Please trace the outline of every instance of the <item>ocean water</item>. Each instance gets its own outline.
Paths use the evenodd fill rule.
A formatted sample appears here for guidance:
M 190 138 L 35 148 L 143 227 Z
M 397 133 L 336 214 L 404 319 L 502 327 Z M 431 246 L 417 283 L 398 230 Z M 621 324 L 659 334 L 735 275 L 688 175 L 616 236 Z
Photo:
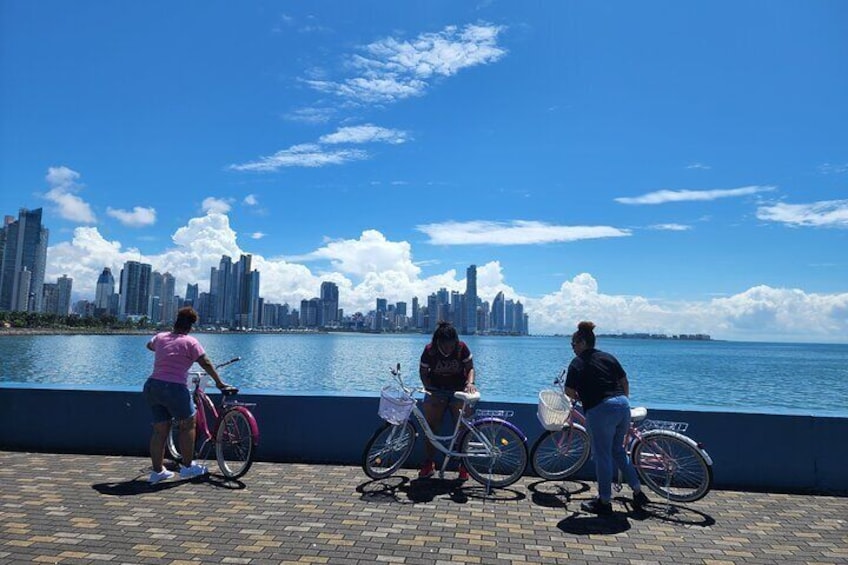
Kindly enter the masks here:
M 599 338 L 597 346 L 617 356 L 629 375 L 632 403 L 657 408 L 724 410 L 748 412 L 848 416 L 848 345 L 684 341 Z M 215 363 L 239 356 L 243 360 L 223 370 L 222 377 L 245 390 L 303 394 L 378 396 L 381 387 L 392 382 L 388 369 L 399 362 L 409 383 L 418 383 L 417 366 L 421 351 L 430 338 L 426 335 L 322 334 L 196 334 Z M 144 348 L 149 335 L 58 335 L 54 336 L 0 336 L 0 382 L 20 382 L 69 386 L 118 386 L 141 387 L 152 366 L 152 353 Z M 470 336 L 465 338 L 474 356 L 478 385 L 485 400 L 536 402 L 538 391 L 548 386 L 572 358 L 568 337 L 514 337 Z

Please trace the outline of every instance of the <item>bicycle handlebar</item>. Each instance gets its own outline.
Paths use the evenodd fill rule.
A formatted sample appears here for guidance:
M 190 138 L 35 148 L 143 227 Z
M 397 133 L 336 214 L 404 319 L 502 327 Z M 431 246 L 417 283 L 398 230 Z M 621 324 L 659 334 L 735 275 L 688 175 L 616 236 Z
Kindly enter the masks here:
M 241 357 L 237 356 L 227 361 L 222 363 L 215 366 L 216 369 L 221 368 L 239 361 L 241 360 Z

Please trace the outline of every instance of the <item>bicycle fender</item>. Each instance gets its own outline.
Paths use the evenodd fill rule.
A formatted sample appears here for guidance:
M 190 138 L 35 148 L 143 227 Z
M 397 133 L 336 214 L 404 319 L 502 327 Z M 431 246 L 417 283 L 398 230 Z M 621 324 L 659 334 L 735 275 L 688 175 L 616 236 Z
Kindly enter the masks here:
M 651 437 L 658 436 L 669 436 L 674 437 L 688 444 L 696 450 L 701 453 L 708 465 L 712 467 L 713 462 L 709 454 L 692 439 L 680 433 L 668 430 L 652 430 L 642 434 L 642 441 L 644 441 Z
M 235 406 L 230 410 L 241 412 L 245 417 L 248 421 L 251 429 L 251 434 L 254 442 L 258 447 L 260 437 L 258 425 L 252 413 L 247 409 L 243 407 L 239 406 Z
M 487 418 L 483 418 L 471 421 L 472 425 L 477 425 L 486 422 L 494 422 L 509 428 L 516 433 L 522 440 L 525 445 L 527 444 L 527 436 L 516 426 L 509 421 L 494 417 Z M 464 429 L 456 441 L 461 442 L 469 430 Z

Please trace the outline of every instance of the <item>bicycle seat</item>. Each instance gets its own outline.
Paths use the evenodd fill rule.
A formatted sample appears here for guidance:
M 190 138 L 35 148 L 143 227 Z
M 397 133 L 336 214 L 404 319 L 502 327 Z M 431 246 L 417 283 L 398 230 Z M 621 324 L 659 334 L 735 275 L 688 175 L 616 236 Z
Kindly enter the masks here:
M 480 398 L 480 392 L 468 393 L 460 391 L 454 392 L 454 398 L 462 400 L 468 403 L 472 403 L 478 401 Z
M 223 389 L 221 389 L 221 394 L 224 396 L 231 396 L 236 394 L 240 391 L 237 387 L 229 386 L 231 387 L 226 387 Z
M 637 407 L 635 408 L 631 408 L 631 420 L 634 422 L 638 422 L 646 418 L 647 414 L 647 408 L 643 407 Z

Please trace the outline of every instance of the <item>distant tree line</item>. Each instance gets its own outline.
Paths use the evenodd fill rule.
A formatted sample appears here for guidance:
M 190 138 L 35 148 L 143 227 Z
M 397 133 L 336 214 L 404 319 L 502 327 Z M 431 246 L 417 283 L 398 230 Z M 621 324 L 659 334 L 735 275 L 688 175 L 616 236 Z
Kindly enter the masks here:
M 22 311 L 0 311 L 0 325 L 13 328 L 42 329 L 101 329 L 124 330 L 148 329 L 156 327 L 146 317 L 136 320 L 120 320 L 114 315 L 104 315 L 97 317 L 83 317 L 73 314 L 67 315 Z

